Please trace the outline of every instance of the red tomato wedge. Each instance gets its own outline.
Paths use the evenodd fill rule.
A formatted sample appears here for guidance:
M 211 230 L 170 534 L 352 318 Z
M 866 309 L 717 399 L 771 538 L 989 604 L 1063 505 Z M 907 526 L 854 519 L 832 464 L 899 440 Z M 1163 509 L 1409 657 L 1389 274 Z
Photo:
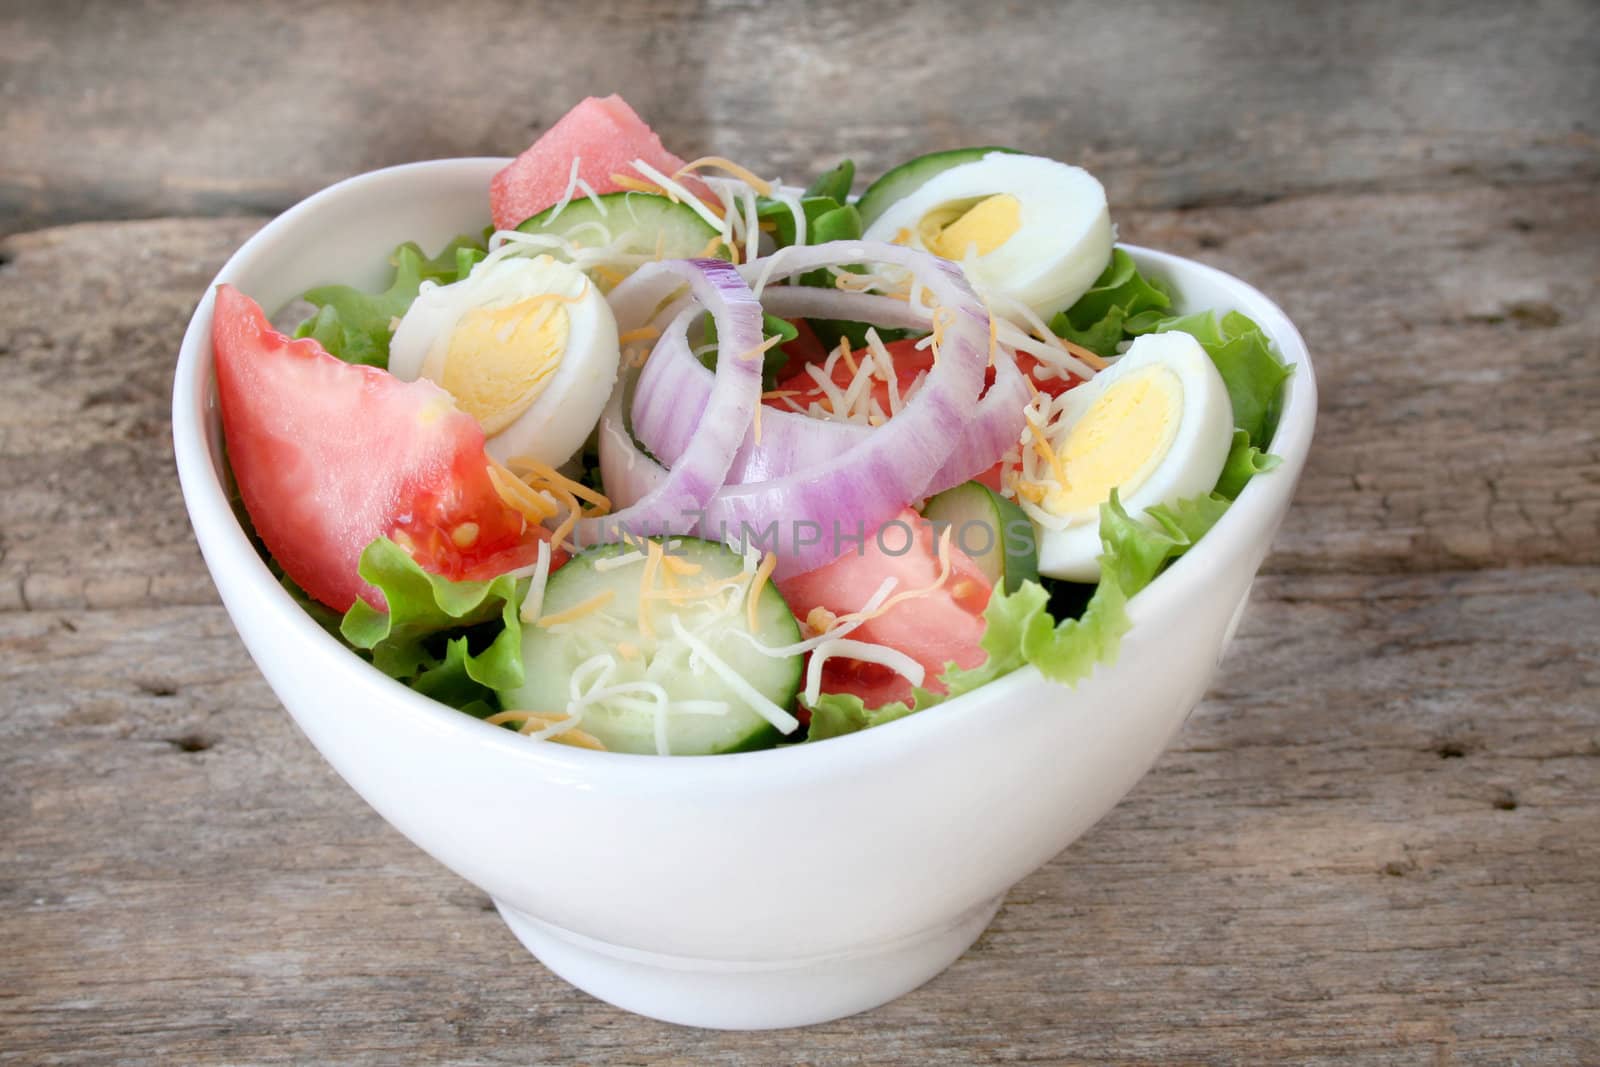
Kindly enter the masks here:
M 213 315 L 213 340 L 220 406 L 228 459 L 247 512 L 267 549 L 291 579 L 319 602 L 344 612 L 359 595 L 378 608 L 386 607 L 381 593 L 361 579 L 357 569 L 361 552 L 375 539 L 386 536 L 405 546 L 424 569 L 455 580 L 487 578 L 534 561 L 544 529 L 530 525 L 501 499 L 490 480 L 482 430 L 472 417 L 456 409 L 449 395 L 429 381 L 404 382 L 383 370 L 340 362 L 312 339 L 292 340 L 271 327 L 259 305 L 229 285 L 218 286 Z
M 686 162 L 665 148 L 658 136 L 620 96 L 614 94 L 603 98 L 590 97 L 582 100 L 493 178 L 490 189 L 491 217 L 497 229 L 511 229 L 561 200 L 568 187 L 574 159 L 578 160 L 578 174 L 598 195 L 623 190 L 629 184 L 649 181 L 631 165 L 636 158 L 671 178 Z M 713 204 L 718 202 L 707 186 L 691 174 L 678 179 L 692 194 Z
M 949 549 L 949 574 L 940 582 L 941 567 L 932 526 L 908 509 L 867 540 L 862 552 L 852 546 L 828 565 L 777 583 L 789 606 L 801 620 L 819 606 L 837 616 L 860 610 L 888 576 L 898 579 L 893 595 L 929 589 L 925 594 L 902 600 L 848 634 L 849 639 L 888 646 L 914 658 L 926 671 L 925 688 L 942 693 L 938 677 L 951 661 L 964 668 L 977 667 L 987 658 L 980 641 L 986 625 L 982 616 L 993 587 L 976 563 L 952 544 Z M 823 691 L 857 694 L 869 708 L 911 698 L 911 682 L 884 666 L 831 657 L 823 667 Z
M 795 339 L 781 346 L 789 361 L 786 365 L 790 372 L 790 377 L 803 364 L 811 362 L 823 362 L 829 355 L 806 318 L 796 318 L 788 321 L 796 329 L 797 335 Z

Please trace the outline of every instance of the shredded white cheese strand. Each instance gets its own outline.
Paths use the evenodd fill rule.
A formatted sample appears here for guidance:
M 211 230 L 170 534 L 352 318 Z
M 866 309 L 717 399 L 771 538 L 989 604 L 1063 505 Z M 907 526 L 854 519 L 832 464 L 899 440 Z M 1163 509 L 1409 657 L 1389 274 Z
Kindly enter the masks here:
M 570 167 L 569 180 L 562 197 L 556 204 L 548 220 L 552 222 L 558 218 L 570 203 L 576 193 L 580 181 L 579 172 L 581 160 L 581 156 L 574 156 Z
M 703 665 L 714 673 L 754 711 L 785 735 L 793 733 L 801 724 L 792 714 L 759 692 L 737 671 L 719 657 L 701 640 L 688 632 L 677 616 L 673 614 L 670 623 L 675 636 L 689 648 Z
M 669 192 L 686 204 L 715 230 L 722 234 L 725 240 L 731 240 L 731 235 L 724 220 L 717 217 L 704 202 L 680 183 L 674 180 L 641 159 L 634 159 L 630 165 L 647 179 Z
M 823 666 L 829 658 L 836 656 L 882 665 L 908 679 L 913 686 L 920 686 L 925 678 L 925 671 L 921 664 L 904 653 L 884 645 L 839 638 L 831 638 L 814 649 L 809 662 L 803 700 L 809 706 L 814 706 L 819 701 Z
M 742 629 L 734 631 L 744 638 L 758 651 L 773 658 L 784 658 L 811 651 L 830 639 L 836 639 L 849 633 L 873 618 L 898 585 L 898 578 L 888 576 L 858 611 L 839 617 L 837 624 L 825 632 L 789 645 L 774 647 L 763 644 L 754 634 Z
M 522 604 L 519 614 L 520 621 L 524 624 L 529 625 L 535 624 L 542 614 L 544 598 L 550 570 L 551 554 L 549 542 L 541 539 L 538 546 L 536 560 L 532 574 L 532 582 Z
M 646 558 L 645 554 L 637 550 L 627 552 L 594 561 L 593 566 L 596 571 L 604 573 L 637 563 L 643 562 Z

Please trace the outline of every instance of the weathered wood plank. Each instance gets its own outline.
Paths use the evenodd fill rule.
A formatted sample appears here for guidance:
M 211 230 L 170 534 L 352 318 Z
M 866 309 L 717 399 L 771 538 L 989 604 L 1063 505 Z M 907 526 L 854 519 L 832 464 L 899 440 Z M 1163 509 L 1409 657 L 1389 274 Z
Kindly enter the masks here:
M 1600 651 L 1600 567 L 1412 576 L 1285 575 L 1264 579 L 1215 691 L 1156 770 L 1087 838 L 1015 889 L 990 932 L 944 977 L 872 1015 L 791 1034 L 721 1035 L 680 1030 L 624 1014 L 573 991 L 528 959 L 478 893 L 428 860 L 361 805 L 275 707 L 216 607 L 0 614 L 0 682 L 12 708 L 0 726 L 0 1035 L 0 1054 L 31 1062 L 462 1062 L 857 1063 L 871 1034 L 874 1062 L 916 1064 L 1091 1061 L 1493 1062 L 1592 1063 L 1600 1030 L 1600 818 Z
M 206 5 L 158 0 L 137 3 L 24 0 L 0 10 L 0 235 L 65 221 L 168 215 L 270 213 L 345 175 L 418 158 L 515 153 L 582 95 L 620 90 L 683 154 L 718 152 L 797 180 L 840 154 L 854 156 L 870 176 L 916 152 L 1000 140 L 1090 165 L 1126 207 L 1259 202 L 1307 191 L 1452 187 L 1497 180 L 1600 176 L 1600 74 L 1592 61 L 1600 10 L 1582 0 L 1555 0 L 1532 11 L 1493 2 L 1439 5 L 1275 3 L 965 4 L 758 4 L 735 0 L 513 4 L 488 0 L 460 3 Z

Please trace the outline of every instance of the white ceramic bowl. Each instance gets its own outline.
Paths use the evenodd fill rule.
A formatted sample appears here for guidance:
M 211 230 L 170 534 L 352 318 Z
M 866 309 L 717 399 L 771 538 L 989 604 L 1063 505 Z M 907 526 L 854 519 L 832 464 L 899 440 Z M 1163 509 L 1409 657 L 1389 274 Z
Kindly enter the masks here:
M 814 1023 L 872 1008 L 919 986 L 954 961 L 985 928 L 1008 888 L 1058 853 L 1105 814 L 1148 769 L 1205 691 L 1294 489 L 1312 437 L 1316 390 L 1303 341 L 1283 312 L 1252 287 L 1211 268 L 1170 255 L 1130 247 L 1140 266 L 1171 284 L 1182 309 L 1238 309 L 1260 323 L 1295 369 L 1273 447 L 1284 465 L 1252 482 L 1216 528 L 1129 605 L 1133 625 L 1115 662 L 1069 692 L 1027 668 L 929 712 L 817 745 L 708 758 L 667 758 L 594 752 L 528 740 L 423 698 L 371 668 L 328 636 L 286 596 L 245 537 L 225 498 L 210 338 L 213 293 L 205 293 L 185 336 L 176 372 L 173 417 L 177 464 L 195 533 L 226 608 L 268 683 L 316 747 L 369 803 L 412 841 L 491 896 L 516 935 L 545 964 L 578 987 L 623 1008 L 678 1023 L 727 1028 L 766 1028 Z M 227 262 L 215 281 L 233 283 L 272 313 L 312 285 L 338 281 L 374 289 L 386 281 L 388 254 L 405 239 L 431 249 L 486 222 L 488 181 L 503 159 L 457 159 L 407 165 L 358 176 L 316 194 L 264 227 Z

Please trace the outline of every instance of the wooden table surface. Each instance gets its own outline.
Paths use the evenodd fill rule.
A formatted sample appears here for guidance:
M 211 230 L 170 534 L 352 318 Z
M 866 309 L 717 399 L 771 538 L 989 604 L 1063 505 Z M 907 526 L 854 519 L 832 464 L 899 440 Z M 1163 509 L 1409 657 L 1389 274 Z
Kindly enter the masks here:
M 1295 1062 L 1600 1063 L 1600 199 L 1600 7 L 1574 0 L 1524 5 L 703 3 L 235 5 L 56 2 L 0 8 L 0 917 L 0 1063 L 666 1063 Z M 582 94 L 621 90 L 683 155 L 718 152 L 795 179 L 848 154 L 870 175 L 906 155 L 966 143 L 1007 143 L 1091 165 L 1108 185 L 1123 238 L 1193 256 L 1250 279 L 1283 304 L 1311 344 L 1323 395 L 1317 440 L 1299 495 L 1214 688 L 1161 763 L 1099 827 L 1012 890 L 991 929 L 945 975 L 880 1011 L 802 1031 L 747 1034 L 691 1031 L 624 1014 L 564 985 L 521 950 L 480 893 L 410 846 L 337 779 L 277 706 L 229 626 L 193 544 L 172 465 L 167 411 L 174 357 L 188 314 L 222 260 L 273 213 L 335 178 L 412 158 L 516 152 Z

